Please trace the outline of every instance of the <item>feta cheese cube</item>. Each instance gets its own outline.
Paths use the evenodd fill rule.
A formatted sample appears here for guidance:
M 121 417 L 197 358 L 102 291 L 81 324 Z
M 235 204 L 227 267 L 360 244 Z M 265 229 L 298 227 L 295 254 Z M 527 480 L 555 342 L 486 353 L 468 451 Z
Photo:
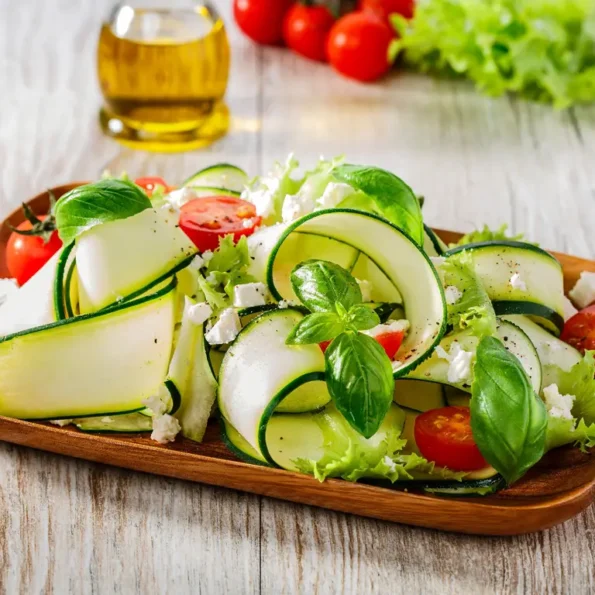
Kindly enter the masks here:
M 201 254 L 201 256 L 204 262 L 207 263 L 213 258 L 213 253 L 211 250 L 207 250 Z
M 255 206 L 257 215 L 266 219 L 267 218 L 274 214 L 274 200 L 275 194 L 278 190 L 280 183 L 279 179 L 271 178 L 262 179 L 262 185 L 256 190 L 245 190 L 240 197 L 250 202 Z
M 582 272 L 579 279 L 572 290 L 568 293 L 575 305 L 582 309 L 595 302 L 595 273 L 591 272 Z
M 167 400 L 170 398 L 169 393 L 165 387 L 162 387 L 159 394 L 151 396 L 143 400 L 142 403 L 148 409 L 152 412 L 154 416 L 158 416 L 162 415 L 166 412 L 167 408 Z
M 241 330 L 241 323 L 237 312 L 232 308 L 227 308 L 221 313 L 218 320 L 206 334 L 205 337 L 208 343 L 212 345 L 226 344 L 232 342 Z
M 253 227 L 254 225 L 254 221 L 252 218 L 242 219 L 242 226 L 244 229 L 248 229 Z
M 164 444 L 174 441 L 177 435 L 182 429 L 178 420 L 169 414 L 164 414 L 153 418 L 153 430 L 151 435 L 151 439 L 159 443 Z
M 527 287 L 526 284 L 519 273 L 515 273 L 510 277 L 509 285 L 514 289 L 522 291 L 527 291 Z
M 164 198 L 165 202 L 165 206 L 169 208 L 174 210 L 179 211 L 183 205 L 197 197 L 196 193 L 190 188 L 181 188 L 168 193 Z
M 191 322 L 195 325 L 200 325 L 204 323 L 212 314 L 212 309 L 210 305 L 206 302 L 202 302 L 189 306 L 188 311 L 188 317 Z
M 560 394 L 558 386 L 556 384 L 552 384 L 543 389 L 543 394 L 549 414 L 553 417 L 556 417 L 566 419 L 573 419 L 572 410 L 575 398 L 575 395 L 564 395 Z
M 362 298 L 363 302 L 372 302 L 372 287 L 371 283 L 367 280 L 362 280 L 356 279 L 359 286 L 362 294 Z
M 563 298 L 564 318 L 565 322 L 566 321 L 573 317 L 578 311 L 573 305 L 571 301 L 565 296 Z
M 449 367 L 447 376 L 448 382 L 454 384 L 465 383 L 469 383 L 471 377 L 473 353 L 463 350 L 458 342 L 454 341 L 453 342 L 448 353 L 441 345 L 436 348 L 436 353 L 439 358 L 449 362 Z
M 278 308 L 281 309 L 286 309 L 290 307 L 290 305 L 289 301 L 285 300 L 282 300 L 278 302 Z
M 262 283 L 259 282 L 255 283 L 248 283 L 235 286 L 234 291 L 234 295 L 233 306 L 241 308 L 247 308 L 265 305 L 269 294 L 267 286 Z
M 197 271 L 205 267 L 206 263 L 204 259 L 201 255 L 197 254 L 193 259 L 188 266 L 189 266 L 190 269 Z
M 322 196 L 315 201 L 322 208 L 334 208 L 349 196 L 355 193 L 354 187 L 344 183 L 329 182 L 327 185 Z
M 445 289 L 445 295 L 446 301 L 448 305 L 453 305 L 459 301 L 463 297 L 463 292 L 459 290 L 456 286 L 447 286 Z
M 282 208 L 282 216 L 283 222 L 291 222 L 304 216 L 312 212 L 315 207 L 314 199 L 304 190 L 300 189 L 296 195 L 287 195 L 284 200 Z
M 405 333 L 410 329 L 410 324 L 408 320 L 402 319 L 401 320 L 391 321 L 388 323 L 378 325 L 370 329 L 362 331 L 365 334 L 373 338 L 383 334 L 401 332 Z

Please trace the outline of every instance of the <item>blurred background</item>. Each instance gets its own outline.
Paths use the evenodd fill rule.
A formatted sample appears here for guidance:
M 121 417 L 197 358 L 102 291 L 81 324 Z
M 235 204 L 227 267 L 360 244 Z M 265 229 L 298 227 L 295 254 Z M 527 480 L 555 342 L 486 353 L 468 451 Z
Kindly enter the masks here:
M 0 82 L 0 199 L 3 212 L 45 188 L 70 181 L 96 179 L 104 169 L 138 175 L 160 175 L 173 185 L 202 167 L 217 162 L 235 163 L 256 176 L 293 151 L 304 167 L 312 165 L 321 154 L 328 158 L 344 153 L 349 161 L 385 166 L 426 197 L 425 217 L 432 224 L 463 231 L 486 222 L 493 226 L 504 223 L 549 247 L 593 256 L 594 245 L 585 223 L 593 198 L 595 171 L 591 165 L 595 109 L 588 104 L 595 92 L 591 0 L 473 1 L 434 0 L 420 4 L 411 22 L 413 3 L 403 0 L 363 2 L 367 17 L 355 12 L 357 2 L 323 2 L 316 6 L 301 3 L 288 26 L 286 13 L 297 8 L 285 0 L 214 0 L 204 7 L 202 2 L 141 0 L 116 6 L 113 1 L 28 0 L 18 3 L 0 0 Z M 161 113 L 201 122 L 195 135 L 169 129 L 142 130 L 142 119 L 155 116 L 138 109 L 137 98 L 156 96 L 160 86 L 173 92 Z M 157 141 L 169 134 L 170 150 L 193 149 L 185 152 L 150 152 L 137 147 L 164 149 Z M 133 133 L 117 114 L 139 120 L 141 131 Z M 173 14 L 169 21 L 156 17 L 153 11 L 160 6 Z M 137 46 L 148 46 L 156 39 L 162 46 L 156 54 Z M 381 61 L 390 46 L 395 65 Z M 385 15 L 396 8 L 405 16 L 388 19 Z M 175 73 L 182 63 L 185 75 Z

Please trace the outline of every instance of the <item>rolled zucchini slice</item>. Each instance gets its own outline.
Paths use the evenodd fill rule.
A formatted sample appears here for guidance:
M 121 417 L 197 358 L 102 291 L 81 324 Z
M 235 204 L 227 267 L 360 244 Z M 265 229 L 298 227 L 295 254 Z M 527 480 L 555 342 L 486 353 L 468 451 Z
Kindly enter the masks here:
M 171 355 L 174 328 L 175 284 L 173 280 L 166 287 L 148 296 L 124 303 L 96 314 L 76 317 L 6 336 L 0 339 L 0 415 L 24 419 L 45 419 L 74 418 L 132 412 L 143 408 L 143 400 L 157 393 L 166 375 Z
M 221 163 L 200 170 L 188 178 L 183 184 L 184 187 L 217 187 L 215 188 L 230 190 L 240 194 L 248 182 L 248 177 L 245 171 L 238 167 L 227 163 Z
M 446 256 L 464 251 L 471 255 L 475 271 L 482 282 L 493 304 L 496 314 L 503 316 L 520 314 L 528 316 L 558 336 L 564 326 L 563 289 L 563 272 L 560 264 L 550 253 L 530 244 L 511 240 L 509 241 L 493 241 L 463 245 L 447 252 Z

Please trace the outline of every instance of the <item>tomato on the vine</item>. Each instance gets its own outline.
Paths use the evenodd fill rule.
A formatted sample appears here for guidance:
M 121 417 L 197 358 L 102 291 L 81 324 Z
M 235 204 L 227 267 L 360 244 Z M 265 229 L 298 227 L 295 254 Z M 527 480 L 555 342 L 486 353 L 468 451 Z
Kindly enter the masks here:
M 389 60 L 389 47 L 395 36 L 393 30 L 384 22 L 372 13 L 364 12 L 356 12 L 347 15 L 338 20 L 330 31 L 327 46 L 327 52 L 330 63 L 337 71 L 346 76 L 364 82 L 370 82 L 376 80 L 386 74 L 390 68 L 391 64 Z
M 385 21 L 388 24 L 390 24 L 390 15 L 397 13 L 408 19 L 412 19 L 414 15 L 415 5 L 415 0 L 359 0 L 358 8 L 365 11 L 369 11 L 375 14 Z
M 143 188 L 149 197 L 151 196 L 155 189 L 159 186 L 164 187 L 162 188 L 166 191 L 172 190 L 171 189 L 163 178 L 156 176 L 151 177 L 143 177 L 135 179 L 135 184 Z
M 255 207 L 253 204 L 233 196 L 215 196 L 193 199 L 182 206 L 180 213 L 180 227 L 198 248 L 202 252 L 209 250 L 215 250 L 219 245 L 219 239 L 227 235 L 232 235 L 236 242 L 243 236 L 250 236 L 261 223 L 262 218 L 257 216 Z
M 283 40 L 283 21 L 286 13 L 295 0 L 234 0 L 234 15 L 236 22 L 242 31 L 250 38 L 259 44 L 274 45 L 280 44 Z
M 582 310 L 573 316 L 566 322 L 560 338 L 583 353 L 587 350 L 595 350 L 595 304 Z
M 415 419 L 414 436 L 419 450 L 424 457 L 442 467 L 457 471 L 471 471 L 486 468 L 488 464 L 483 457 L 473 437 L 471 426 L 471 416 L 469 407 L 458 407 L 451 406 L 438 409 L 434 409 L 421 414 Z
M 335 18 L 327 7 L 320 5 L 313 5 L 296 2 L 288 11 L 285 17 L 283 29 L 283 35 L 286 45 L 299 54 L 313 60 L 326 62 L 326 45 L 328 34 L 333 25 Z
M 47 262 L 62 246 L 62 242 L 58 235 L 53 215 L 35 216 L 27 205 L 23 205 L 26 220 L 17 226 L 9 237 L 6 248 L 6 262 L 9 273 L 21 287 L 42 268 Z

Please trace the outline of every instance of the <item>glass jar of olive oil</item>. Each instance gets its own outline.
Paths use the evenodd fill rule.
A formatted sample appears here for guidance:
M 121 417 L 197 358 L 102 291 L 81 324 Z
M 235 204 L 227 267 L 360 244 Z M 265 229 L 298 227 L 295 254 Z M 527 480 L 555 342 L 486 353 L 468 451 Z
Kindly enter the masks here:
M 128 146 L 157 151 L 180 151 L 206 146 L 225 133 L 229 125 L 229 112 L 223 101 L 229 74 L 230 49 L 223 22 L 210 2 L 195 0 L 128 0 L 116 5 L 107 21 L 102 26 L 98 48 L 98 73 L 100 86 L 105 103 L 100 112 L 100 123 L 105 133 Z

